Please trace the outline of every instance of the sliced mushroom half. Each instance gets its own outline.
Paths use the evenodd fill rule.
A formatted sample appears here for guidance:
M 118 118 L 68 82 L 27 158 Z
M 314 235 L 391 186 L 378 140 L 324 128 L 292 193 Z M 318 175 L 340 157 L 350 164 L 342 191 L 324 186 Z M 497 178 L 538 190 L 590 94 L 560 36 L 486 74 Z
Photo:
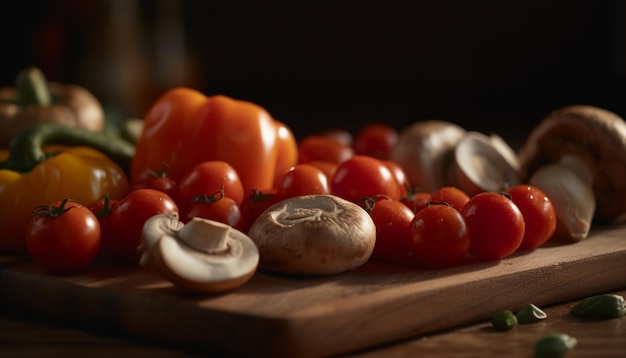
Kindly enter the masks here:
M 196 217 L 186 224 L 180 222 L 177 214 L 159 214 L 148 219 L 143 228 L 141 249 L 142 253 L 140 261 L 141 266 L 152 268 L 183 290 L 201 293 L 216 293 L 231 290 L 245 284 L 255 273 L 259 260 L 259 253 L 255 245 L 247 235 L 225 224 Z
M 273 205 L 264 211 L 251 227 L 248 233 L 259 249 L 260 255 L 259 268 L 271 271 L 303 275 L 329 275 L 351 270 L 367 262 L 373 251 L 376 238 L 376 228 L 369 214 L 362 207 L 334 195 L 307 195 L 287 199 Z
M 486 191 L 500 192 L 520 183 L 517 158 L 516 154 L 503 139 L 495 135 L 490 136 L 477 132 L 467 132 L 455 148 L 454 166 L 456 175 L 457 186 L 470 196 Z

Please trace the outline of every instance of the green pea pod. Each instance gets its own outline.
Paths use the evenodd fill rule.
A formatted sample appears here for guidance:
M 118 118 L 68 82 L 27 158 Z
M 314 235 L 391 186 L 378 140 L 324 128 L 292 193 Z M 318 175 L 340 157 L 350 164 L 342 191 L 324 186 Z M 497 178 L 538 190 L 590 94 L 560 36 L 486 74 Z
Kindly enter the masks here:
M 52 144 L 78 146 L 87 146 L 102 152 L 115 162 L 128 174 L 130 165 L 135 152 L 134 145 L 116 136 L 93 132 L 85 129 L 53 123 L 40 123 L 21 131 L 13 140 L 8 148 L 9 156 L 4 162 L 0 162 L 0 169 L 6 169 L 22 173 L 27 173 L 40 163 L 56 153 L 47 153 L 42 150 L 43 146 Z
M 562 358 L 577 345 L 577 339 L 562 333 L 551 333 L 539 339 L 535 344 L 534 349 L 534 356 L 537 358 Z
M 617 318 L 624 315 L 626 310 L 626 304 L 624 299 L 622 296 L 613 294 L 602 294 L 589 297 L 584 299 L 574 306 L 571 312 L 573 314 L 580 317 L 595 319 L 604 319 Z
M 509 310 L 504 310 L 498 312 L 494 314 L 491 321 L 493 326 L 495 329 L 504 331 L 509 330 L 518 325 L 518 321 L 515 315 Z

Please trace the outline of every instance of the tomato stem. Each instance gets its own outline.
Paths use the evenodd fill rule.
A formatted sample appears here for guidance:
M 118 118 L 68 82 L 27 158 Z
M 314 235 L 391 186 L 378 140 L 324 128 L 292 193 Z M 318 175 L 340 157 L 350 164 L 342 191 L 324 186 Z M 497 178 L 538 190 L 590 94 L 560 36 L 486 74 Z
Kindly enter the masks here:
M 375 205 L 376 201 L 383 199 L 391 200 L 392 199 L 388 196 L 383 194 L 378 194 L 373 196 L 361 198 L 362 199 L 358 200 L 363 202 L 363 207 L 366 211 L 370 212 L 371 211 L 375 208 Z
M 59 206 L 49 205 L 43 205 L 35 207 L 32 212 L 34 216 L 35 215 L 51 217 L 58 217 L 62 215 L 74 207 L 75 206 L 70 206 L 69 208 L 65 208 L 65 206 L 70 199 L 64 199 Z
M 99 218 L 107 217 L 112 211 L 112 207 L 110 204 L 110 199 L 108 194 L 105 194 L 103 198 L 104 202 L 103 207 L 95 213 L 96 217 Z

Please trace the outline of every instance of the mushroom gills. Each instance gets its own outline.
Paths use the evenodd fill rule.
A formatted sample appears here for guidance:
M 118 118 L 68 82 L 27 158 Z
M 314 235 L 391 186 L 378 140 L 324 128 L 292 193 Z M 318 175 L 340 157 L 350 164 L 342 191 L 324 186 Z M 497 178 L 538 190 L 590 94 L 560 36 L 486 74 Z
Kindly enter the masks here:
M 475 132 L 468 132 L 461 140 L 455 149 L 455 160 L 454 165 L 456 174 L 457 186 L 471 196 L 484 191 L 503 191 L 520 183 L 518 172 L 517 158 L 512 150 L 500 137 L 494 136 L 489 137 L 481 133 Z

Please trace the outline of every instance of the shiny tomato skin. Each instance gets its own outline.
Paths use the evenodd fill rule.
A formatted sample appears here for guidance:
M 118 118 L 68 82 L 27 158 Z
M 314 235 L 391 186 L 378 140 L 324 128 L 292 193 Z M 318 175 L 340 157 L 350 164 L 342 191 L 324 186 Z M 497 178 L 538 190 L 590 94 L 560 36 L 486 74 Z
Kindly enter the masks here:
M 338 164 L 331 162 L 327 161 L 315 160 L 314 161 L 310 161 L 305 164 L 307 164 L 315 167 L 321 170 L 326 176 L 327 180 L 329 180 L 333 176 L 335 171 L 338 166 Z
M 356 155 L 366 155 L 383 160 L 389 160 L 391 157 L 391 152 L 394 146 L 397 144 L 399 135 L 395 128 L 385 123 L 378 122 L 374 122 L 365 125 L 355 134 L 352 145 L 352 146 Z
M 460 212 L 448 204 L 431 204 L 417 213 L 411 223 L 410 232 L 409 248 L 415 262 L 422 266 L 430 268 L 443 268 L 455 266 L 462 262 L 468 252 L 470 241 L 464 219 Z
M 203 218 L 212 220 L 226 224 L 237 229 L 240 229 L 242 225 L 242 217 L 239 205 L 233 200 L 227 197 L 221 197 L 214 201 L 198 200 L 194 200 L 181 216 L 181 220 L 183 223 L 187 223 L 195 217 Z
M 175 200 L 181 211 L 184 211 L 188 205 L 190 205 L 194 197 L 201 195 L 206 195 L 210 196 L 223 189 L 225 197 L 229 197 L 239 204 L 243 201 L 244 195 L 244 191 L 242 182 L 237 172 L 231 165 L 224 161 L 205 161 L 196 165 L 179 180 Z
M 443 202 L 447 203 L 456 209 L 461 210 L 464 205 L 468 202 L 470 198 L 469 195 L 457 187 L 451 186 L 445 186 L 438 189 L 431 194 L 431 200 L 434 202 Z
M 277 196 L 279 200 L 302 195 L 317 194 L 329 194 L 330 191 L 327 176 L 320 168 L 307 164 L 297 164 L 284 173 L 277 188 Z
M 522 242 L 525 230 L 524 218 L 520 210 L 511 199 L 502 194 L 493 192 L 482 192 L 471 197 L 461 211 L 465 220 L 470 240 L 469 252 L 481 260 L 494 261 L 507 257 L 516 251 Z
M 365 198 L 383 195 L 388 197 L 393 200 L 400 200 L 401 196 L 401 190 L 396 179 L 390 170 L 379 160 L 370 156 L 356 155 L 339 164 L 330 182 L 331 194 L 341 197 L 349 201 L 356 202 Z
M 400 165 L 393 161 L 389 160 L 381 160 L 384 165 L 391 171 L 397 182 L 400 189 L 401 198 L 405 197 L 409 195 L 409 191 L 412 186 L 404 170 Z
M 103 237 L 100 254 L 99 257 L 106 260 L 113 260 L 137 262 L 138 256 L 137 249 L 141 240 L 141 236 L 144 224 L 149 218 L 155 215 L 165 213 L 179 213 L 179 210 L 174 200 L 165 193 L 151 189 L 138 189 L 131 192 L 113 206 L 110 216 L 111 232 L 111 236 L 107 238 Z
M 35 214 L 27 227 L 26 234 L 26 247 L 34 261 L 48 271 L 54 273 L 73 273 L 84 269 L 94 261 L 99 251 L 100 245 L 100 226 L 96 217 L 88 208 L 75 202 L 66 202 L 64 208 L 71 208 L 59 216 L 53 217 Z M 55 202 L 50 205 L 58 208 L 62 202 Z
M 539 188 L 525 184 L 519 184 L 509 189 L 507 193 L 511 196 L 511 200 L 518 206 L 524 218 L 525 226 L 525 233 L 521 244 L 518 250 L 530 250 L 541 246 L 547 242 L 555 233 L 557 224 L 556 214 L 552 203 L 548 196 Z
M 402 259 L 408 256 L 409 252 L 409 228 L 414 215 L 409 208 L 399 201 L 385 198 L 373 201 L 372 205 L 363 205 L 375 224 L 376 230 L 376 243 L 371 258 L 373 260 L 395 260 Z
M 311 161 L 315 161 L 319 160 L 323 161 L 327 161 L 338 164 L 350 158 L 354 153 L 353 149 L 349 146 L 345 145 L 333 138 L 320 135 L 310 135 L 301 139 L 298 144 L 298 163 L 305 164 Z

